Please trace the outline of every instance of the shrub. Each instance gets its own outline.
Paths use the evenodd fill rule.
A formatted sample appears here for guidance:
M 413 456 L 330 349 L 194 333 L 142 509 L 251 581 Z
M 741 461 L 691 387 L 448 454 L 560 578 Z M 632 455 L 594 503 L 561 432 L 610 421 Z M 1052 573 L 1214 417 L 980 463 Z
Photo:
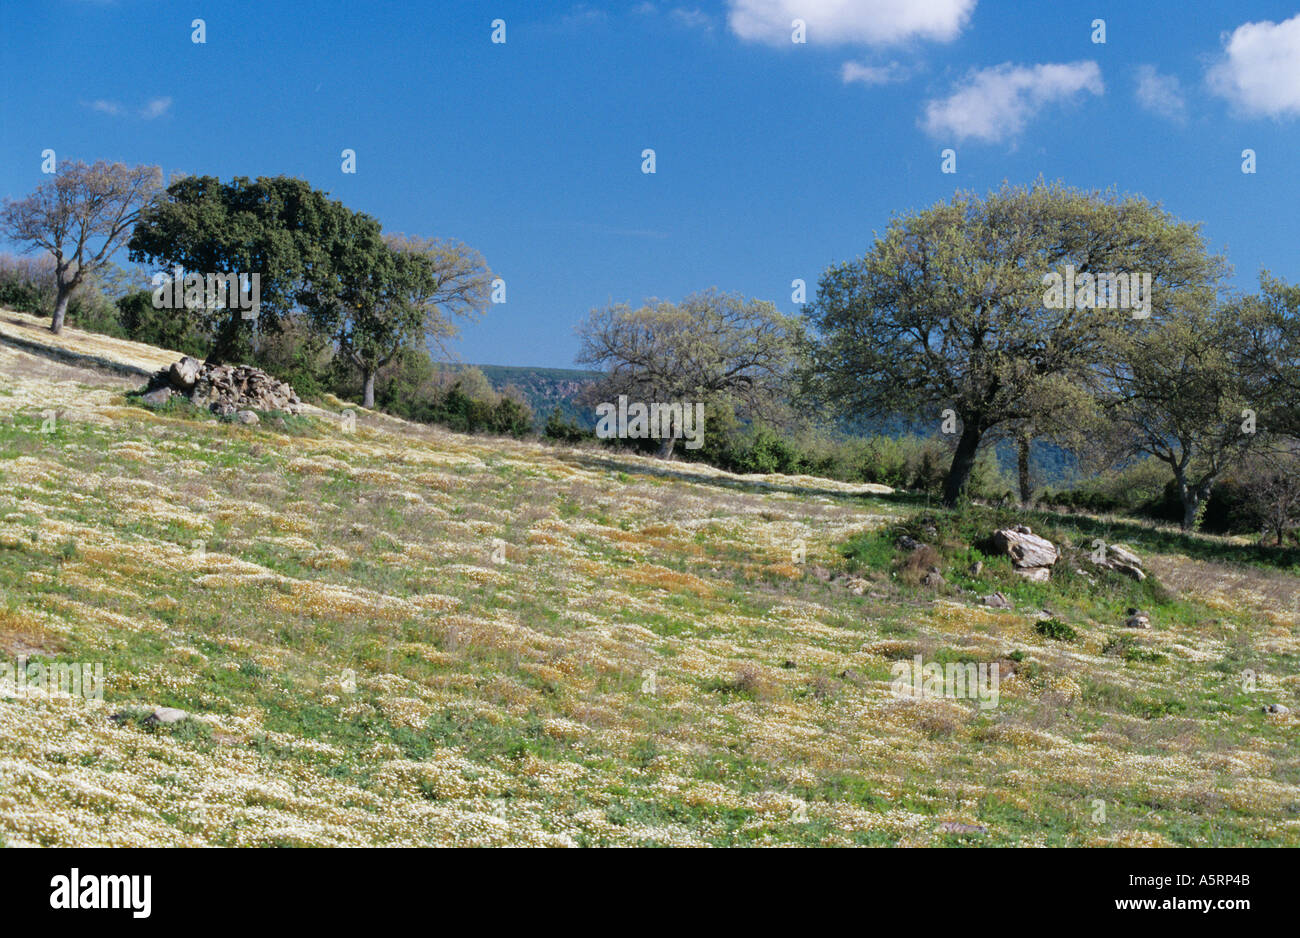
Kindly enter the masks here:
M 138 290 L 121 296 L 116 303 L 117 318 L 124 336 L 132 340 L 182 352 L 195 357 L 205 357 L 211 339 L 201 328 L 198 318 L 188 309 L 158 309 L 154 307 L 152 290 Z
M 558 406 L 552 412 L 545 425 L 543 433 L 546 438 L 557 442 L 570 443 L 576 443 L 594 436 L 592 432 L 584 429 L 578 425 L 576 421 L 564 419 Z
M 1072 642 L 1078 639 L 1078 634 L 1076 630 L 1067 624 L 1055 618 L 1050 618 L 1038 622 L 1035 627 L 1035 631 L 1039 634 L 1054 640 Z

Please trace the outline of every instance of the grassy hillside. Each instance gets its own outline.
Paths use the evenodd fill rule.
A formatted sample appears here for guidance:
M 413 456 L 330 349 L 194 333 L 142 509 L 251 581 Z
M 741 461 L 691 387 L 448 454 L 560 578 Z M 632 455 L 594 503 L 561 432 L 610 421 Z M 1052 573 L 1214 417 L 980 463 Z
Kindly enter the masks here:
M 995 561 L 976 579 L 962 572 L 972 556 L 954 541 L 938 557 L 947 585 L 918 587 L 892 545 L 916 507 L 886 491 L 807 478 L 748 477 L 604 452 L 468 437 L 366 415 L 351 434 L 327 408 L 297 420 L 243 428 L 181 410 L 153 413 L 124 395 L 136 382 L 17 349 L 0 338 L 0 656 L 105 663 L 105 704 L 0 697 L 0 838 L 5 844 L 521 844 L 1300 844 L 1300 758 L 1295 715 L 1265 716 L 1259 706 L 1275 701 L 1300 710 L 1295 573 L 1223 561 L 1226 542 L 1124 532 L 1168 593 L 1105 592 L 1068 575 L 1061 585 L 1021 585 Z M 894 695 L 890 666 L 917 653 L 931 660 L 1016 661 L 996 708 Z M 1117 639 L 1125 603 L 1151 602 L 1154 629 Z M 126 362 L 167 356 L 129 343 L 95 351 Z M 1004 586 L 1016 609 L 985 609 L 972 591 Z M 158 704 L 190 712 L 179 724 L 151 725 L 140 716 Z M 1077 634 L 1071 642 L 1039 630 L 1045 606 Z M 1254 693 L 1240 688 L 1245 669 L 1258 675 Z

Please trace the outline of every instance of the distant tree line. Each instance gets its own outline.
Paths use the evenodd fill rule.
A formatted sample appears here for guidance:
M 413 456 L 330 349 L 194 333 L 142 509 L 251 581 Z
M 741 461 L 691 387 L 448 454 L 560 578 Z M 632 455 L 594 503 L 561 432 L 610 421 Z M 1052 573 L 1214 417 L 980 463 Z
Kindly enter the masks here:
M 679 449 L 680 426 L 655 439 L 608 441 L 670 458 L 700 459 L 739 472 L 806 473 L 884 483 L 931 493 L 949 506 L 976 497 L 1172 517 L 1185 527 L 1254 525 L 1280 542 L 1294 535 L 1300 508 L 1300 290 L 1264 270 L 1252 295 L 1227 290 L 1227 261 L 1207 249 L 1201 230 L 1142 198 L 1040 182 L 979 195 L 959 192 L 950 201 L 894 217 L 861 257 L 828 267 L 804 316 L 787 316 L 765 301 L 710 289 L 682 299 L 595 308 L 578 328 L 580 361 L 602 374 L 585 392 L 584 406 L 615 400 L 700 403 L 706 416 L 702 448 Z M 0 304 L 46 312 L 56 333 L 66 320 L 220 361 L 250 361 L 278 374 L 307 395 L 333 393 L 404 416 L 463 429 L 524 435 L 534 419 L 519 393 L 493 391 L 481 373 L 437 366 L 430 355 L 486 310 L 492 275 L 480 253 L 458 242 L 384 233 L 378 221 L 293 178 L 185 176 L 163 188 L 157 168 L 65 162 L 50 182 L 0 210 L 0 233 L 41 255 L 0 261 Z M 230 302 L 190 301 L 160 310 L 151 288 L 132 282 L 110 260 L 123 247 L 134 262 L 179 275 L 235 272 L 260 274 L 260 304 L 255 317 Z M 1033 453 L 1047 446 L 1070 452 L 1085 479 L 1068 491 L 1045 490 L 1035 480 Z M 592 438 L 590 432 L 557 411 L 545 423 L 544 436 L 568 443 Z M 849 422 L 885 425 L 901 421 L 912 431 L 855 436 L 836 429 Z M 1014 453 L 1012 482 L 1002 475 L 997 450 Z
M 42 254 L 29 260 L 12 259 L 0 266 L 0 304 L 50 313 L 52 332 L 60 332 L 69 313 L 81 325 L 205 357 L 209 362 L 247 361 L 277 372 L 305 394 L 335 392 L 356 398 L 369 409 L 381 401 L 404 415 L 444 421 L 459 428 L 515 433 L 531 431 L 532 416 L 518 396 L 498 393 L 464 373 L 448 385 L 428 352 L 432 347 L 443 351 L 460 326 L 486 310 L 491 273 L 480 253 L 459 242 L 385 233 L 376 219 L 350 209 L 304 181 L 286 177 L 236 178 L 224 183 L 211 176 L 182 176 L 163 189 L 158 168 L 64 161 L 54 176 L 25 199 L 7 201 L 0 213 L 0 234 Z M 253 317 L 233 302 L 190 297 L 187 284 L 222 274 L 258 275 L 260 301 Z M 122 291 L 123 273 L 110 258 L 124 248 L 131 259 L 180 280 L 176 294 L 184 299 L 159 308 L 154 283 Z
M 653 302 L 637 310 L 618 305 L 594 311 L 580 328 L 583 361 L 607 369 L 598 393 L 704 400 L 709 405 L 715 458 L 725 464 L 820 469 L 815 446 L 796 455 L 792 440 L 827 415 L 928 424 L 949 447 L 941 494 L 944 504 L 991 495 L 981 463 L 996 443 L 1010 443 L 1017 453 L 1016 496 L 1026 505 L 1035 499 L 1029 454 L 1036 443 L 1051 442 L 1070 449 L 1100 478 L 1151 460 L 1163 466 L 1185 530 L 1198 526 L 1217 487 L 1230 478 L 1278 538 L 1296 522 L 1297 439 L 1300 430 L 1300 289 L 1262 272 L 1258 294 L 1234 296 L 1225 286 L 1227 262 L 1208 251 L 1199 226 L 1180 221 L 1146 199 L 1039 183 L 1032 186 L 1006 186 L 983 197 L 967 193 L 922 211 L 897 216 L 861 258 L 829 267 L 804 318 L 794 322 L 766 304 L 714 293 L 699 294 L 678 305 Z M 744 455 L 735 453 L 735 428 L 749 427 Z

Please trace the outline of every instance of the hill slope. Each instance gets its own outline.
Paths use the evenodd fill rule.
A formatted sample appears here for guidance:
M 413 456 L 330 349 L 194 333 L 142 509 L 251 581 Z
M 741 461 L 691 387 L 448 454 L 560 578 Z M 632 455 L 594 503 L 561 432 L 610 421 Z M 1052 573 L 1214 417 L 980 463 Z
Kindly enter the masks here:
M 698 466 L 453 434 L 369 415 L 350 434 L 327 410 L 291 423 L 241 427 L 181 413 L 152 413 L 123 397 L 127 381 L 39 357 L 0 340 L 0 656 L 104 663 L 105 704 L 0 696 L 0 837 L 6 844 L 993 844 L 1224 843 L 1300 844 L 1300 763 L 1293 717 L 1263 717 L 1259 701 L 1296 702 L 1297 625 L 1270 577 L 1172 556 L 1151 559 L 1174 579 L 1183 570 L 1203 615 L 1158 624 L 1149 637 L 1160 661 L 1102 654 L 1113 623 L 1083 624 L 1080 642 L 1067 646 L 1035 631 L 1036 611 L 986 610 L 957 594 L 916 592 L 880 576 L 859 585 L 814 574 L 845 566 L 838 545 L 904 514 L 905 504 L 883 492 L 807 478 L 745 479 Z M 993 659 L 1015 648 L 1027 666 L 990 711 L 966 701 L 901 699 L 890 690 L 890 664 L 915 654 Z M 184 708 L 192 718 L 161 726 L 139 718 L 152 705 Z M 1238 669 L 1256 669 L 1263 697 L 1237 693 Z M 130 361 L 168 356 L 126 344 L 108 353 Z M 1177 688 L 1185 705 L 1152 709 Z

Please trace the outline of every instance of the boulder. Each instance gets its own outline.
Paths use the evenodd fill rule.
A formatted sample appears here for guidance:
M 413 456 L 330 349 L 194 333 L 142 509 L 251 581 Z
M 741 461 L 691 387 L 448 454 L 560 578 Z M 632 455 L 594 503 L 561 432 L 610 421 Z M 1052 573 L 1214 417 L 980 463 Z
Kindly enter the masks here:
M 254 425 L 259 424 L 260 420 L 257 414 L 250 410 L 242 410 L 237 412 L 236 416 L 238 421 L 242 424 L 247 425 Z
M 1128 628 L 1147 629 L 1151 628 L 1149 616 L 1145 613 L 1135 609 L 1130 609 L 1128 616 L 1124 624 Z
M 1142 560 L 1129 548 L 1121 543 L 1104 546 L 1104 559 L 1100 561 L 1093 559 L 1093 565 L 1113 570 L 1139 582 L 1145 580 L 1147 575 L 1142 568 Z
M 1266 705 L 1262 709 L 1263 713 L 1276 715 L 1284 715 L 1290 713 L 1290 709 L 1283 704 L 1274 703 Z
M 165 404 L 172 398 L 174 391 L 169 387 L 161 387 L 143 394 L 141 399 L 143 402 L 152 406 L 160 406 Z
M 1108 557 L 1119 564 L 1140 568 L 1143 565 L 1141 559 L 1130 549 L 1126 545 L 1118 544 L 1113 544 L 1108 546 L 1106 550 Z
M 168 370 L 168 377 L 173 387 L 186 391 L 192 388 L 197 381 L 203 368 L 203 363 L 186 355 L 177 362 L 172 364 Z
M 921 584 L 928 588 L 937 589 L 943 586 L 946 582 L 937 567 L 931 567 L 922 579 Z
M 1037 581 L 1047 581 L 1050 577 L 1051 568 L 1059 558 L 1059 553 L 1054 545 L 1049 541 L 1032 533 L 1026 525 L 995 531 L 992 538 L 995 549 L 1008 555 L 1012 561 L 1013 567 L 1018 574 Z
M 865 578 L 848 576 L 841 581 L 844 588 L 854 595 L 861 595 L 865 594 L 870 584 Z
M 1008 554 L 1016 566 L 1031 567 L 1050 566 L 1055 563 L 1059 555 L 1057 550 L 1051 542 L 1032 533 L 1030 529 L 1024 526 L 1018 526 L 1013 528 L 997 530 L 993 536 L 995 545 L 1002 551 Z
M 924 544 L 908 535 L 901 535 L 896 542 L 896 547 L 900 550 L 910 552 L 920 549 Z
M 1013 604 L 1009 598 L 1003 593 L 999 591 L 982 598 L 982 604 L 990 608 L 1003 609 L 1013 609 Z
M 171 724 L 179 722 L 187 718 L 189 715 L 186 711 L 176 708 L 156 707 L 150 715 L 144 722 L 151 723 Z

